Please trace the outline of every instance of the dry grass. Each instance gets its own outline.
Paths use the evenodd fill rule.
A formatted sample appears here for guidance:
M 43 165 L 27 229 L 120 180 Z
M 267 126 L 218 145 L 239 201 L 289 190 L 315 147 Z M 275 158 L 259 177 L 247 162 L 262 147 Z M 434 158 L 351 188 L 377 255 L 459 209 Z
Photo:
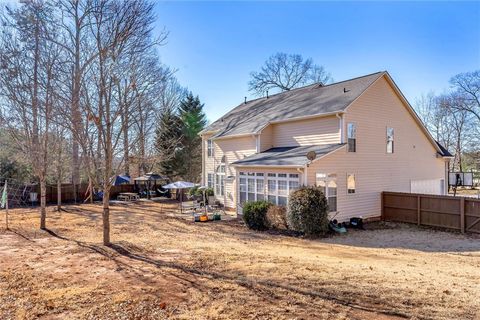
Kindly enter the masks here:
M 320 239 L 306 239 L 265 232 L 248 231 L 240 221 L 197 223 L 169 216 L 174 209 L 174 204 L 142 203 L 112 206 L 112 239 L 114 244 L 110 249 L 101 245 L 101 224 L 100 205 L 67 206 L 67 212 L 48 212 L 49 232 L 37 231 L 38 211 L 21 209 L 11 211 L 11 231 L 0 231 L 0 319 L 158 319 L 167 318 L 190 319 L 383 319 L 402 318 L 439 319 L 474 319 L 479 316 L 480 290 L 480 238 L 399 225 L 372 225 L 368 231 L 353 231 L 346 235 Z

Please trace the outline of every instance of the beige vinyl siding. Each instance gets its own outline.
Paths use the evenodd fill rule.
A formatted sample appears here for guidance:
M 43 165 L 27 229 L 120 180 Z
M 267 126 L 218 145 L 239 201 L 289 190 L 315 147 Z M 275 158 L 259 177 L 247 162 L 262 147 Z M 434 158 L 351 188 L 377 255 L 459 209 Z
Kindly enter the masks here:
M 214 140 L 215 151 L 214 162 L 214 168 L 213 172 L 215 172 L 215 167 L 220 164 L 222 156 L 225 155 L 226 159 L 226 177 L 231 176 L 235 177 L 236 173 L 235 168 L 231 164 L 236 161 L 253 154 L 256 152 L 256 138 L 253 136 L 248 136 L 246 137 L 242 137 L 226 139 Z M 231 208 L 235 208 L 236 194 L 236 180 L 225 182 L 225 197 L 216 197 L 220 202 L 225 203 L 226 207 Z
M 336 143 L 340 143 L 340 138 L 339 119 L 335 116 L 331 116 L 327 117 L 321 117 L 282 123 L 272 124 L 272 142 L 274 147 L 292 146 L 315 145 Z
M 315 184 L 315 172 L 337 173 L 337 201 L 338 219 L 343 220 L 356 216 L 371 217 L 381 216 L 380 195 L 382 191 L 389 191 L 410 192 L 411 180 L 445 179 L 445 160 L 436 157 L 437 151 L 384 77 L 382 77 L 374 84 L 347 109 L 344 120 L 345 130 L 348 122 L 353 122 L 357 124 L 357 152 L 346 152 L 346 148 L 342 148 L 327 156 L 312 163 L 308 169 L 308 184 Z M 394 127 L 394 154 L 386 154 L 386 127 Z M 355 194 L 347 194 L 347 177 L 348 173 L 355 174 L 356 190 Z
M 273 147 L 273 132 L 272 125 L 268 125 L 267 127 L 263 129 L 260 135 L 260 152 L 262 152 L 269 149 Z

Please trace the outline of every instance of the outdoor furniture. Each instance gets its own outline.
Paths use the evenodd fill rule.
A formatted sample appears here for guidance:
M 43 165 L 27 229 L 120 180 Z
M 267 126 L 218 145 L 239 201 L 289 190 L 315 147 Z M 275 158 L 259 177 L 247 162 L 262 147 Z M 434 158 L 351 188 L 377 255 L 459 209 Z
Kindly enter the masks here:
M 128 196 L 124 195 L 118 195 L 117 198 L 117 200 L 124 201 L 128 201 L 130 198 Z
M 123 199 L 125 201 L 130 201 L 137 200 L 139 199 L 139 195 L 137 193 L 125 192 L 124 193 L 120 193 L 117 197 L 118 200 Z
M 158 186 L 161 186 L 161 184 L 167 182 L 169 178 L 153 173 L 154 172 L 149 172 L 143 176 L 132 179 L 134 180 L 134 186 L 135 190 L 145 191 L 144 195 L 148 198 L 150 198 L 153 194 L 153 196 L 157 196 L 156 195 L 155 189 L 156 190 Z
M 183 189 L 189 189 L 194 187 L 198 185 L 191 182 L 180 181 L 176 181 L 176 182 L 163 186 L 164 189 L 177 189 L 181 191 L 180 196 L 180 209 L 182 214 L 183 212 L 183 205 L 182 207 L 183 201 Z

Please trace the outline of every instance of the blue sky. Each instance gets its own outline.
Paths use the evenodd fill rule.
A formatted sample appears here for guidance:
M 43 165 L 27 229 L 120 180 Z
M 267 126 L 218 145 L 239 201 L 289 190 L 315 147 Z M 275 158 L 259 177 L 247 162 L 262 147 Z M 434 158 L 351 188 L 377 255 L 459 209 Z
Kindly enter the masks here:
M 480 69 L 480 2 L 247 2 L 158 2 L 156 7 L 158 18 L 157 27 L 160 31 L 164 26 L 169 32 L 168 43 L 159 49 L 163 63 L 177 69 L 178 80 L 202 100 L 209 120 L 213 121 L 235 106 L 242 102 L 245 96 L 251 98 L 247 85 L 250 72 L 258 70 L 268 57 L 277 52 L 296 53 L 313 58 L 316 63 L 324 66 L 336 81 L 384 70 L 388 70 L 410 102 L 414 104 L 417 97 L 430 91 L 441 92 L 448 89 L 448 78 L 458 73 Z

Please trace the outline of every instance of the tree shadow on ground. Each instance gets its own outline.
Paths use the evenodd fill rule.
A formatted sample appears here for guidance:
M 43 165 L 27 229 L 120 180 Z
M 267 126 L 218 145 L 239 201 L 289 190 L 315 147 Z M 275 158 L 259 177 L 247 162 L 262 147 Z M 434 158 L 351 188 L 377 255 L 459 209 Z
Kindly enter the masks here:
M 319 288 L 304 288 L 287 284 L 278 280 L 253 278 L 246 276 L 237 270 L 232 273 L 220 272 L 199 267 L 189 266 L 183 263 L 175 261 L 168 261 L 151 257 L 142 252 L 142 248 L 123 243 L 113 243 L 109 246 L 104 246 L 80 241 L 62 236 L 51 230 L 46 229 L 46 232 L 53 237 L 66 241 L 72 242 L 85 249 L 90 250 L 95 253 L 112 260 L 115 264 L 117 271 L 121 272 L 127 270 L 136 275 L 136 279 L 151 285 L 155 285 L 150 281 L 142 277 L 144 270 L 142 270 L 142 264 L 148 265 L 162 270 L 162 274 L 167 274 L 177 279 L 187 286 L 205 292 L 211 290 L 211 287 L 206 287 L 200 279 L 215 281 L 227 282 L 244 288 L 266 298 L 271 297 L 272 293 L 278 290 L 311 298 L 316 298 L 328 301 L 355 309 L 409 319 L 410 315 L 397 310 L 395 306 L 389 306 L 385 300 L 381 304 L 371 301 L 373 303 L 361 305 L 356 302 L 357 298 L 340 295 L 327 284 Z M 136 263 L 129 263 L 128 260 Z

